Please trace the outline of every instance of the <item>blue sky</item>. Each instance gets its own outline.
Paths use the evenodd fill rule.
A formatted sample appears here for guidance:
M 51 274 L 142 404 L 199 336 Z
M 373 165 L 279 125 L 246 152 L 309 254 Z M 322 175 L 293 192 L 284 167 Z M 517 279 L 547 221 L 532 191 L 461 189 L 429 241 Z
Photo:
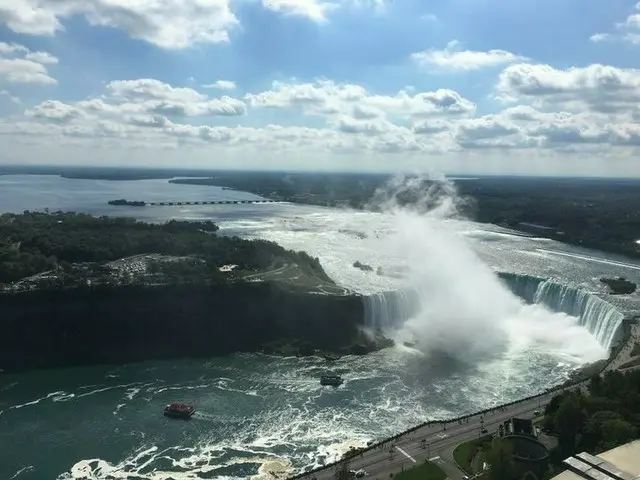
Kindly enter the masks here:
M 0 131 L 4 145 L 0 163 L 54 163 L 259 168 L 374 170 L 432 170 L 467 173 L 530 173 L 640 176 L 640 107 L 640 5 L 632 1 L 462 0 L 13 0 L 0 8 Z

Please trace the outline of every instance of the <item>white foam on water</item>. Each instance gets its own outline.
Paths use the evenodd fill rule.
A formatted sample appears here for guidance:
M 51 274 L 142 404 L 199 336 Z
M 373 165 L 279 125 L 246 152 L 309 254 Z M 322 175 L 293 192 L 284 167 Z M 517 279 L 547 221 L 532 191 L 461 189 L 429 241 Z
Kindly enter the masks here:
M 27 473 L 34 470 L 35 468 L 34 466 L 30 465 L 28 466 L 26 466 L 18 470 L 13 476 L 9 478 L 9 480 L 13 480 L 18 478 L 18 477 L 24 473 Z
M 484 408 L 518 398 L 563 381 L 579 366 L 602 357 L 606 352 L 573 316 L 552 312 L 540 305 L 524 305 L 495 276 L 493 271 L 466 242 L 483 237 L 476 224 L 446 218 L 446 202 L 434 212 L 390 210 L 380 213 L 339 210 L 309 210 L 309 215 L 300 215 L 301 207 L 282 205 L 284 216 L 229 222 L 222 227 L 246 232 L 250 236 L 273 240 L 287 248 L 304 251 L 319 258 L 326 271 L 340 285 L 367 295 L 412 288 L 420 300 L 418 312 L 398 323 L 389 318 L 390 333 L 402 341 L 414 342 L 413 346 L 402 345 L 364 357 L 345 357 L 328 365 L 323 359 L 269 358 L 269 372 L 251 370 L 261 356 L 246 356 L 245 370 L 228 373 L 229 377 L 188 385 L 160 383 L 143 390 L 146 395 L 210 388 L 250 402 L 278 394 L 280 400 L 244 416 L 242 411 L 196 414 L 190 426 L 203 432 L 190 445 L 166 447 L 144 445 L 117 464 L 98 459 L 82 460 L 60 478 L 123 479 L 133 475 L 150 480 L 195 479 L 201 474 L 226 480 L 230 471 L 242 465 L 255 465 L 253 480 L 275 480 L 279 475 L 333 461 L 353 447 L 363 446 L 372 439 L 390 435 L 427 419 L 441 419 L 468 412 L 464 408 Z M 341 372 L 346 384 L 336 389 L 322 388 L 317 381 L 321 371 L 330 368 Z M 466 369 L 450 370 L 446 359 L 438 364 L 438 354 L 443 352 L 467 363 Z M 502 237 L 521 243 L 532 239 L 494 232 L 481 239 L 499 242 Z M 139 395 L 140 383 L 127 386 L 131 399 Z M 356 260 L 374 267 L 371 273 L 352 266 Z M 215 432 L 215 421 L 222 422 L 225 432 Z M 244 386 L 236 381 L 239 375 L 246 377 Z M 99 387 L 89 394 L 108 390 Z
M 19 409 L 31 406 L 36 405 L 42 401 L 49 399 L 53 399 L 58 398 L 62 395 L 66 395 L 64 391 L 58 391 L 47 394 L 47 395 L 25 403 L 11 406 L 7 410 Z

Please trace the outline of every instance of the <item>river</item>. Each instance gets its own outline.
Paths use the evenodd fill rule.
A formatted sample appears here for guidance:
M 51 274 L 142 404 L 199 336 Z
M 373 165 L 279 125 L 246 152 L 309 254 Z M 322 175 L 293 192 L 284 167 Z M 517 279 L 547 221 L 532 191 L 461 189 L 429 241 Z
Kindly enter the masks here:
M 408 347 L 393 348 L 364 357 L 344 357 L 332 367 L 343 373 L 347 383 L 338 389 L 320 387 L 316 379 L 326 366 L 323 360 L 241 355 L 221 359 L 157 362 L 0 375 L 0 479 L 39 480 L 76 478 L 119 479 L 273 478 L 268 471 L 287 473 L 334 459 L 349 448 L 397 432 L 423 420 L 450 417 L 529 395 L 561 382 L 578 366 L 606 355 L 606 350 L 576 319 L 535 307 L 524 307 L 504 323 L 507 340 L 499 354 L 463 368 Z M 341 285 L 369 294 L 403 287 L 403 279 L 353 268 L 355 260 L 389 271 L 407 269 L 419 275 L 411 280 L 426 283 L 442 294 L 432 301 L 448 324 L 415 324 L 427 332 L 426 337 L 453 331 L 445 340 L 461 340 L 460 323 L 490 316 L 509 302 L 504 287 L 485 275 L 490 270 L 549 278 L 596 293 L 623 311 L 640 310 L 639 296 L 609 297 L 598 280 L 602 275 L 621 275 L 640 282 L 640 263 L 544 239 L 522 236 L 503 228 L 470 222 L 433 220 L 430 224 L 378 214 L 287 204 L 224 205 L 131 208 L 108 206 L 107 200 L 183 201 L 257 199 L 250 194 L 213 187 L 168 184 L 167 180 L 120 181 L 72 180 L 54 176 L 0 175 L 0 211 L 70 210 L 109 215 L 131 215 L 148 222 L 175 219 L 211 219 L 220 224 L 222 233 L 274 240 L 286 247 L 303 250 L 319 258 L 327 273 Z M 194 403 L 199 411 L 190 422 L 169 421 L 160 414 L 164 404 L 176 400 Z M 471 318 L 448 317 L 448 311 L 469 310 Z

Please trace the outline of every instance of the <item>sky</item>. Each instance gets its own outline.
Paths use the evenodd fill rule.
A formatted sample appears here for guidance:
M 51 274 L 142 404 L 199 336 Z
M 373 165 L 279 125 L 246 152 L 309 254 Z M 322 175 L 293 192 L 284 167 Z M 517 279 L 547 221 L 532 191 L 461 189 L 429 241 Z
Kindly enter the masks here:
M 640 177 L 640 2 L 624 0 L 33 0 L 0 0 L 0 163 L 219 168 L 422 172 Z

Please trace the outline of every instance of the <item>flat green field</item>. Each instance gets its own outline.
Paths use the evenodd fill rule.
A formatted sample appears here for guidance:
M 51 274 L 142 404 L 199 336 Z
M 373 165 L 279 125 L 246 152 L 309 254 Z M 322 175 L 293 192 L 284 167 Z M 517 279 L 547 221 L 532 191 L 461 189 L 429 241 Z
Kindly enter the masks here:
M 485 435 L 483 437 L 459 444 L 455 449 L 453 453 L 454 458 L 459 467 L 461 468 L 469 474 L 473 474 L 473 470 L 472 463 L 474 458 L 479 451 L 490 447 L 492 436 L 490 435 Z
M 295 264 L 286 264 L 274 269 L 262 272 L 239 272 L 241 278 L 247 281 L 265 281 L 277 283 L 289 289 L 296 290 L 306 293 L 312 293 L 330 295 L 347 295 L 350 293 L 348 290 L 322 278 L 316 276 Z

